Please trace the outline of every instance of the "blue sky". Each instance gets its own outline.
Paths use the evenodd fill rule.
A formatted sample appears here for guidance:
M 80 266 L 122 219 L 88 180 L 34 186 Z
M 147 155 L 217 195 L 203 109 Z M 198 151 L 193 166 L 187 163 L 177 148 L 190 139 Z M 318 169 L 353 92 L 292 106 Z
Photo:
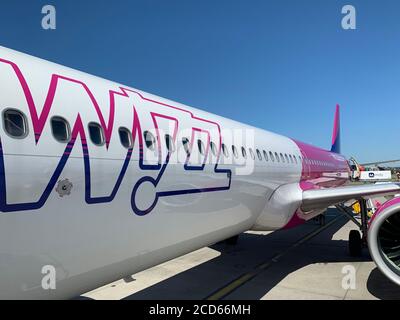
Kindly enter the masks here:
M 342 152 L 348 156 L 354 156 L 361 161 L 400 159 L 398 126 L 400 122 L 400 2 L 371 0 L 301 0 L 123 0 L 108 1 L 94 0 L 70 1 L 2 0 L 0 14 L 0 45 L 21 51 L 134 87 L 224 116 L 326 148 L 330 147 L 334 110 L 336 103 L 342 106 Z M 57 10 L 57 30 L 47 32 L 41 28 L 41 7 L 46 4 L 53 4 Z M 352 4 L 357 9 L 357 30 L 342 30 L 341 25 L 341 8 L 346 4 Z

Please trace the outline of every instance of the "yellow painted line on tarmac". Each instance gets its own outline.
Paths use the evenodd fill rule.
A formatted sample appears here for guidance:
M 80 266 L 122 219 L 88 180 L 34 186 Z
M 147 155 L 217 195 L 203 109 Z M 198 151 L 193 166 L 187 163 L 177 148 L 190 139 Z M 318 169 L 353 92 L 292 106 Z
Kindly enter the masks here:
M 279 260 L 291 251 L 296 248 L 300 246 L 306 242 L 310 240 L 337 222 L 345 216 L 339 215 L 331 221 L 325 225 L 313 231 L 293 244 L 285 250 L 280 253 L 276 255 L 271 259 L 255 267 L 254 270 L 244 274 L 235 279 L 229 283 L 225 286 L 219 289 L 205 298 L 205 300 L 220 300 L 227 296 L 240 287 L 251 280 L 259 274 L 264 271 L 268 268 L 273 264 L 279 262 Z

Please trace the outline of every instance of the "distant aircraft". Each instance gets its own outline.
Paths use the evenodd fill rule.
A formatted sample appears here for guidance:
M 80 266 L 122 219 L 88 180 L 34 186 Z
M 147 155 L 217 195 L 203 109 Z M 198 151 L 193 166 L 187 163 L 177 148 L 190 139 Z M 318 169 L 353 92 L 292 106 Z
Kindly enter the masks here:
M 392 163 L 400 162 L 400 160 L 384 160 L 386 161 L 382 161 L 366 163 L 362 164 L 362 166 L 377 166 L 381 164 L 385 164 Z
M 344 203 L 352 199 L 361 201 L 363 238 L 356 229 L 350 234 L 350 249 L 353 254 L 359 253 L 367 240 L 372 257 L 382 272 L 395 283 L 400 284 L 399 250 L 400 228 L 400 198 L 395 198 L 383 204 L 368 223 L 363 205 L 368 198 L 400 193 L 398 184 L 344 186 L 349 180 L 350 170 L 348 162 L 340 153 L 339 105 L 336 109 L 331 151 L 327 151 L 283 136 L 237 122 L 43 60 L 0 47 L 0 139 L 0 299 L 64 299 L 74 297 L 100 286 L 200 248 L 227 239 L 233 239 L 246 230 L 275 230 L 296 226 L 321 214 L 328 206 L 336 205 L 345 210 Z

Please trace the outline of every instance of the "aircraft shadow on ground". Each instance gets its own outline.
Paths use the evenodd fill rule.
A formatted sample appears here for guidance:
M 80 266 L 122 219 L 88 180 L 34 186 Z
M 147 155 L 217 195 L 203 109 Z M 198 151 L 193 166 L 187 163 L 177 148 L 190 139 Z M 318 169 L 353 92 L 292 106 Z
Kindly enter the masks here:
M 400 287 L 395 284 L 382 274 L 382 272 L 376 267 L 370 274 L 368 279 L 367 284 L 368 291 L 376 297 L 382 300 L 400 300 Z
M 209 247 L 222 253 L 217 257 L 124 298 L 137 300 L 156 299 L 166 300 L 175 299 L 203 299 L 240 276 L 254 270 L 254 266 L 270 261 L 273 256 L 289 247 L 295 242 L 306 234 L 320 226 L 312 222 L 301 228 L 274 232 L 267 235 L 262 235 L 250 233 L 241 234 L 238 245 L 232 246 L 224 244 L 217 244 Z M 260 299 L 290 274 L 309 265 L 317 263 L 353 263 L 363 261 L 372 261 L 367 251 L 359 258 L 349 257 L 347 249 L 347 241 L 339 240 L 332 240 L 332 236 L 347 223 L 347 219 L 341 219 L 333 225 L 313 239 L 312 245 L 305 245 L 295 248 L 278 262 L 273 264 L 252 280 L 259 282 L 243 291 L 240 287 L 230 295 L 226 296 L 227 299 Z M 367 281 L 367 288 L 372 295 L 381 299 L 400 299 L 400 288 L 388 280 L 378 269 L 373 269 Z M 300 252 L 293 258 L 296 250 Z M 319 247 L 318 243 L 324 244 Z

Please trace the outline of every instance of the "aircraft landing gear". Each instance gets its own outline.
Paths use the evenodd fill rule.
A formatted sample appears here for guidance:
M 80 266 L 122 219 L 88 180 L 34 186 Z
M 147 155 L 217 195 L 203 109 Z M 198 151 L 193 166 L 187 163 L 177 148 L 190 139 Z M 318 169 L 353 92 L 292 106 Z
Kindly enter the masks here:
M 360 231 L 356 230 L 351 230 L 349 234 L 349 239 L 348 244 L 349 252 L 352 257 L 356 257 L 361 256 L 363 248 L 367 247 L 368 222 L 368 215 L 367 200 L 363 199 L 358 200 L 360 207 L 360 211 L 361 223 L 355 218 L 351 208 L 356 203 L 353 203 L 350 207 L 343 204 L 340 204 L 336 206 L 338 210 L 347 216 L 353 222 L 359 227 Z
M 325 226 L 326 224 L 326 219 L 325 212 L 323 215 L 322 213 L 319 217 L 319 222 L 320 226 Z
M 325 217 L 326 212 L 325 210 L 325 212 L 319 215 L 314 218 L 313 217 L 313 221 L 314 221 L 321 226 L 324 226 L 326 223 L 326 215 Z
M 363 245 L 362 238 L 360 232 L 357 230 L 351 230 L 349 234 L 349 239 L 348 244 L 349 252 L 352 257 L 357 257 L 361 256 Z

